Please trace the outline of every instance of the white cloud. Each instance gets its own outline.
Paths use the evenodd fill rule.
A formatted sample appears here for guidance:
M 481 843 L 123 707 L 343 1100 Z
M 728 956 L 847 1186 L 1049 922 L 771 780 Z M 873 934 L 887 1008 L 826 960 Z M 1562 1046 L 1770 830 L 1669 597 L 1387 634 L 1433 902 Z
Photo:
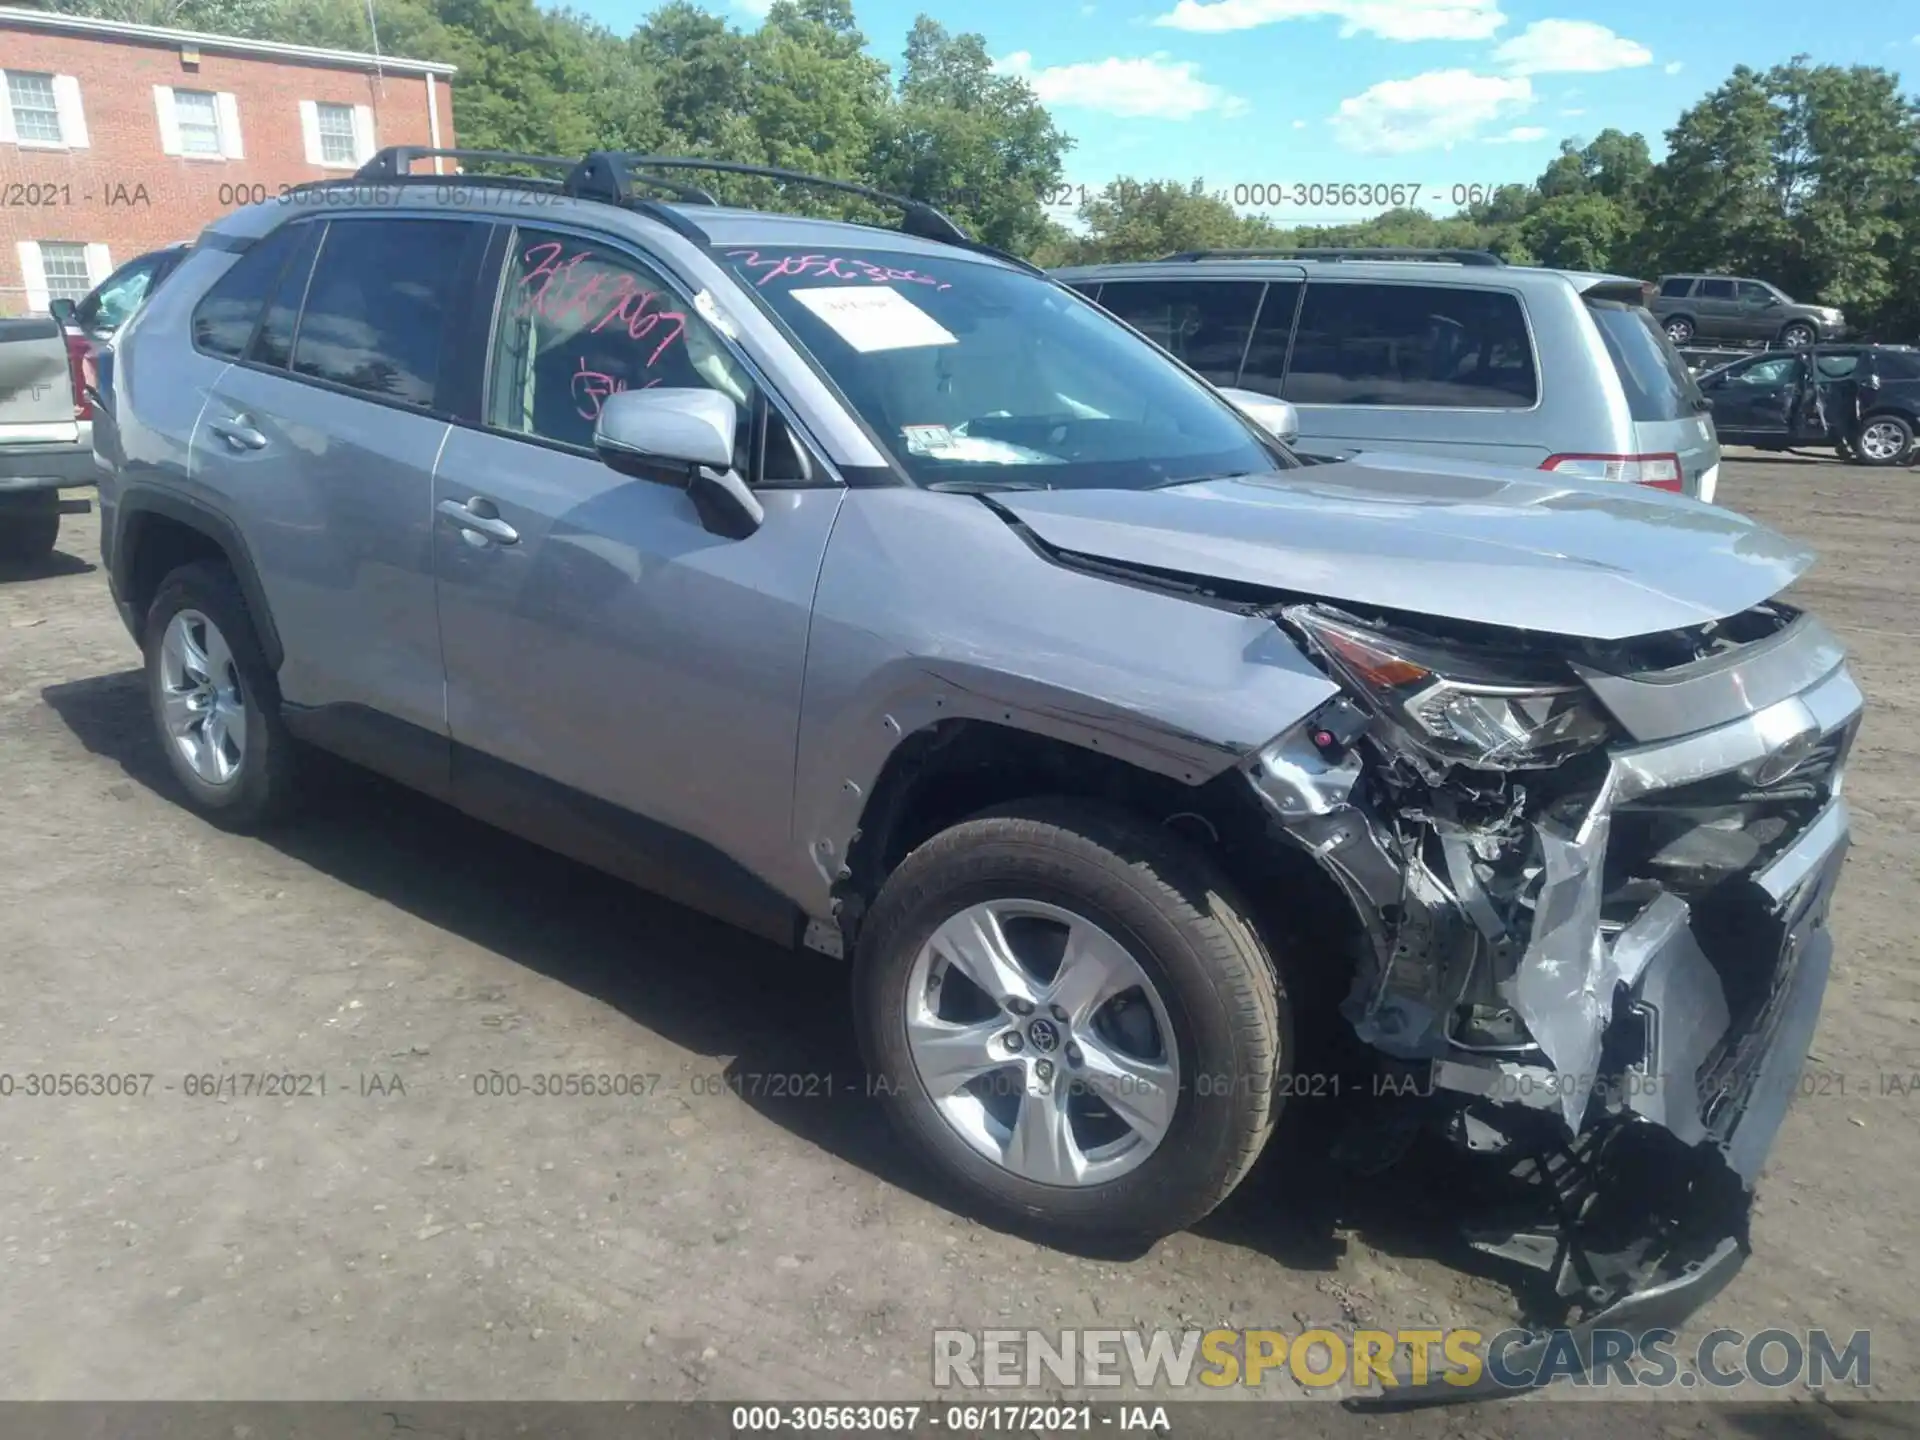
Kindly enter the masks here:
M 1172 10 L 1155 18 L 1154 25 L 1189 31 L 1211 33 L 1245 30 L 1282 21 L 1333 18 L 1340 20 L 1343 39 L 1366 33 L 1397 41 L 1442 40 L 1474 40 L 1490 38 L 1506 21 L 1497 0 L 1179 0 Z
M 1219 86 L 1201 79 L 1196 61 L 1175 61 L 1163 51 L 1146 58 L 1109 57 L 1102 60 L 1034 69 L 1030 52 L 1019 51 L 995 61 L 995 70 L 1025 80 L 1044 103 L 1126 117 L 1185 120 L 1206 112 L 1230 117 L 1247 111 L 1247 102 Z
M 1636 67 L 1650 63 L 1653 57 L 1649 48 L 1620 36 L 1607 27 L 1590 21 L 1546 20 L 1530 24 L 1523 32 L 1503 42 L 1494 51 L 1494 61 L 1509 74 L 1588 73 Z
M 1096 7 L 1093 3 L 1083 4 L 1080 8 L 1080 14 L 1084 17 L 1091 16 L 1096 12 Z
M 1535 102 L 1531 82 L 1524 77 L 1483 76 L 1462 68 L 1422 73 L 1409 79 L 1382 82 L 1342 101 L 1330 123 L 1344 148 L 1367 154 L 1400 154 L 1445 147 L 1473 139 L 1480 130 L 1529 107 Z
M 1292 128 L 1299 130 L 1308 128 L 1309 121 L 1298 119 L 1292 122 Z
M 1545 138 L 1548 132 L 1545 127 L 1533 126 L 1513 127 L 1502 135 L 1487 137 L 1485 143 L 1494 144 L 1525 143 L 1533 143 Z
M 763 19 L 770 11 L 774 0 L 733 0 L 735 7 L 750 14 Z
M 1565 108 L 1559 111 L 1560 116 L 1569 118 L 1583 116 L 1586 112 L 1584 108 L 1574 107 L 1569 108 Z
M 1682 61 L 1673 61 L 1666 64 L 1663 68 L 1665 74 L 1670 75 L 1679 74 L 1683 67 Z

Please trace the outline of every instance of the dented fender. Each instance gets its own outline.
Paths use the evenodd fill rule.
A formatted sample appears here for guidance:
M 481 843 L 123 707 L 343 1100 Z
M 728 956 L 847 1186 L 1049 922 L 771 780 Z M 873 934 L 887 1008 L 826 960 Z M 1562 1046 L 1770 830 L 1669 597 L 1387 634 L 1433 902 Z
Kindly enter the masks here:
M 832 914 L 832 889 L 877 781 L 895 750 L 913 735 L 950 718 L 984 721 L 1054 738 L 1195 786 L 1223 773 L 1337 690 L 1271 620 L 1250 611 L 1040 560 L 1012 522 L 979 497 L 902 488 L 854 489 L 846 498 L 830 541 L 814 606 L 798 739 L 792 856 L 782 886 L 816 920 Z

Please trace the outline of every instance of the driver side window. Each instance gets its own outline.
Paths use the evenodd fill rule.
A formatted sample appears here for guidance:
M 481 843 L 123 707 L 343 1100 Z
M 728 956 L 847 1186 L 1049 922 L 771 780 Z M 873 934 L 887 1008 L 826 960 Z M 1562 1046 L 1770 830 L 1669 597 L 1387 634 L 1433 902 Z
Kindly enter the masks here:
M 755 463 L 756 415 L 764 408 L 752 379 L 707 323 L 654 269 L 626 253 L 574 235 L 524 228 L 515 233 L 496 319 L 485 415 L 487 426 L 591 452 L 595 424 L 608 397 L 624 391 L 658 388 L 706 388 L 730 397 L 738 409 L 734 467 L 747 480 L 792 479 L 797 449 L 775 411 L 768 410 L 764 474 Z

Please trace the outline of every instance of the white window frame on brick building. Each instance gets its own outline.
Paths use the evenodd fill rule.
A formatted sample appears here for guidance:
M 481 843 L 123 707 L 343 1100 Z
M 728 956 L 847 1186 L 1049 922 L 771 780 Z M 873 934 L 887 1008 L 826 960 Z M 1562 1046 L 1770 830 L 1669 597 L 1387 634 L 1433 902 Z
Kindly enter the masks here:
M 46 313 L 53 298 L 69 298 L 77 302 L 113 273 L 113 266 L 108 245 L 73 241 L 19 241 L 16 246 L 30 313 Z
M 153 91 L 163 154 L 199 160 L 236 160 L 245 158 L 237 101 L 231 92 L 214 92 L 155 85 Z
M 77 78 L 48 72 L 0 70 L 0 143 L 31 149 L 89 149 L 89 138 Z M 53 135 L 47 134 L 49 116 Z
M 371 106 L 304 100 L 298 103 L 306 162 L 319 168 L 351 170 L 365 163 L 377 150 L 374 115 Z M 327 155 L 327 141 L 350 137 L 351 152 L 349 156 Z M 338 123 L 343 115 L 347 122 L 347 136 L 342 135 Z M 334 123 L 331 127 L 323 125 L 323 116 Z

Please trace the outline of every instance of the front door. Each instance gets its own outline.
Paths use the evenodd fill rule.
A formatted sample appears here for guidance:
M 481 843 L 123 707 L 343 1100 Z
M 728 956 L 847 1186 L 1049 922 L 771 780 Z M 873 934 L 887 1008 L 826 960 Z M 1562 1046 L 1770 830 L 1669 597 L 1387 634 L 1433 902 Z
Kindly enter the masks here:
M 1788 353 L 1741 363 L 1719 376 L 1709 390 L 1715 427 L 1724 442 L 1761 445 L 1786 443 L 1790 436 L 1790 425 L 1796 415 L 1795 402 L 1803 385 L 1804 360 Z
M 619 246 L 589 235 L 523 227 L 507 248 L 480 427 L 453 430 L 434 476 L 434 546 L 457 804 L 700 907 L 773 934 L 780 921 L 752 879 L 782 863 L 788 844 L 802 677 L 815 583 L 842 491 L 795 440 L 736 355 L 653 268 Z M 614 472 L 592 450 L 595 418 L 609 393 L 653 387 L 716 389 L 736 400 L 741 418 L 736 468 L 758 488 L 767 516 L 758 532 L 741 541 L 709 534 L 685 491 Z

